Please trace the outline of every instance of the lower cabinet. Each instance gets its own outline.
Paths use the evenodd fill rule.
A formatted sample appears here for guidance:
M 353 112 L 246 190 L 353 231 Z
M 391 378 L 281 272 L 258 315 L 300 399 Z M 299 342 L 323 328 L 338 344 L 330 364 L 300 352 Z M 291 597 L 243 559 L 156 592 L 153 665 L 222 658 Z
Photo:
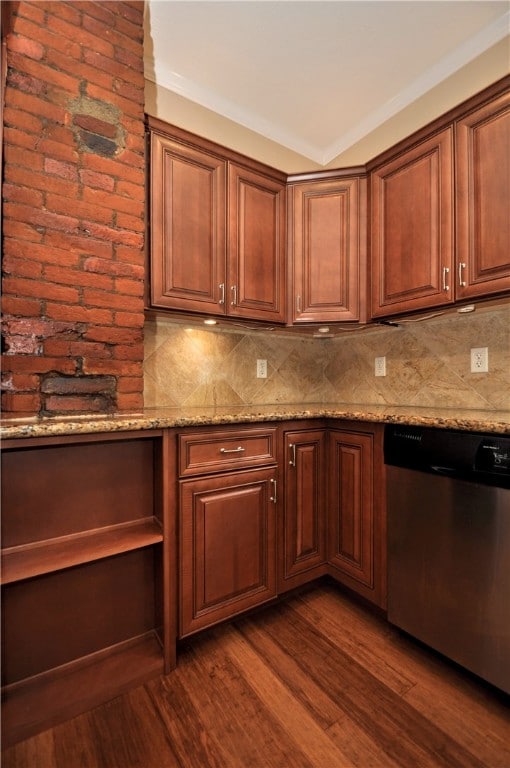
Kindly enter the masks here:
M 197 476 L 179 481 L 179 533 L 180 549 L 179 636 L 184 637 L 276 597 L 276 507 L 278 500 L 276 465 L 274 455 L 276 430 L 260 430 L 248 428 L 188 434 L 180 437 L 181 476 L 191 472 L 201 472 Z
M 372 425 L 366 428 L 352 427 L 330 430 L 328 452 L 328 554 L 329 572 L 334 578 L 365 598 L 382 608 L 386 608 L 386 535 L 385 500 L 386 496 L 383 454 L 383 425 Z
M 282 592 L 312 580 L 326 573 L 326 520 L 325 509 L 326 445 L 326 433 L 325 429 L 306 429 L 286 430 L 284 434 L 283 467 L 284 495 L 279 538 L 280 547 L 278 588 Z

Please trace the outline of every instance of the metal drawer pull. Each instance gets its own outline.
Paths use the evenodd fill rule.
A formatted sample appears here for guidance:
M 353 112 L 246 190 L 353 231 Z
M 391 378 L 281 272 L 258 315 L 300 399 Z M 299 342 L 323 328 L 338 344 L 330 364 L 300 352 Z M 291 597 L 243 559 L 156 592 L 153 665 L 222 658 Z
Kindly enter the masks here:
M 233 307 L 237 305 L 237 286 L 232 284 L 231 289 L 232 296 L 231 305 Z
M 276 480 L 271 478 L 269 483 L 272 483 L 274 487 L 273 496 L 270 496 L 270 501 L 274 503 L 275 505 L 277 502 L 277 482 Z
M 466 286 L 466 282 L 463 278 L 463 271 L 466 267 L 466 263 L 461 262 L 459 265 L 458 269 L 459 285 L 462 287 Z
M 224 454 L 237 453 L 244 452 L 246 449 L 243 447 L 239 446 L 233 449 L 228 449 L 222 448 L 220 449 L 220 453 Z
M 444 267 L 443 270 L 443 291 L 447 292 L 448 290 L 449 292 L 449 286 L 447 283 L 447 277 L 450 271 L 449 267 Z
M 295 467 L 296 465 L 296 445 L 294 444 L 290 444 L 289 447 L 291 451 L 291 457 L 289 461 L 289 465 Z
M 222 283 L 219 285 L 220 293 L 220 298 L 217 304 L 224 305 L 225 301 L 225 285 L 226 284 Z

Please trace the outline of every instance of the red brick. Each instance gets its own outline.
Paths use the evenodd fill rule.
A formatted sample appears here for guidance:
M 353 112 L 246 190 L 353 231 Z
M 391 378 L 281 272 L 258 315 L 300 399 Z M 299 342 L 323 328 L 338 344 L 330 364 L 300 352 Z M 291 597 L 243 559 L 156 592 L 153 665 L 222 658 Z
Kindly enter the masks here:
M 51 84 L 71 94 L 75 95 L 79 93 L 80 80 L 75 77 L 53 68 L 44 63 L 32 60 L 19 54 L 11 54 L 10 65 L 12 68 L 36 78 L 40 80 L 42 83 Z
M 41 355 L 43 350 L 41 342 L 34 337 L 9 335 L 5 337 L 4 341 L 7 355 L 18 355 L 22 354 L 33 355 Z
M 143 408 L 143 396 L 140 394 L 118 394 L 117 399 L 117 410 L 122 411 L 127 411 L 138 410 Z
M 58 125 L 59 124 L 49 124 L 44 131 L 44 138 L 60 142 L 70 146 L 75 144 L 75 137 L 73 132 L 70 128 Z
M 19 108 L 38 117 L 45 118 L 61 124 L 65 124 L 65 119 L 66 111 L 63 106 L 51 102 L 33 95 L 27 94 L 8 87 L 6 90 L 6 104 L 14 108 Z
M 47 231 L 44 237 L 45 244 L 52 245 L 60 248 L 73 250 L 76 253 L 86 256 L 93 254 L 99 257 L 107 259 L 113 254 L 113 247 L 111 243 L 89 237 L 81 234 L 69 235 L 55 231 Z
M 9 217 L 32 224 L 55 229 L 67 232 L 71 232 L 75 231 L 78 225 L 78 219 L 48 211 L 35 209 L 29 206 L 7 202 L 4 206 L 4 217 Z
M 36 280 L 31 280 L 22 278 L 8 277 L 3 280 L 3 288 L 4 292 L 20 296 L 35 297 L 57 301 L 77 304 L 80 298 L 79 291 L 75 288 L 50 283 L 46 283 Z
M 102 25 L 101 29 L 98 29 L 98 34 L 94 34 L 88 31 L 85 26 L 79 28 L 70 24 L 64 20 L 52 15 L 48 15 L 48 29 L 68 39 L 73 40 L 83 47 L 84 46 L 96 49 L 107 56 L 113 57 L 113 45 L 107 40 L 108 30 Z M 82 17 L 84 22 L 86 17 Z
M 6 143 L 4 150 L 4 158 L 6 166 L 10 164 L 24 167 L 33 171 L 42 170 L 43 164 L 43 157 L 35 151 L 32 151 L 25 148 L 15 147 Z
M 102 413 L 108 410 L 109 399 L 99 395 L 93 396 L 62 396 L 54 395 L 45 399 L 44 406 L 44 410 L 55 414 L 72 412 L 87 413 L 91 412 Z
M 133 116 L 143 118 L 143 100 L 135 102 L 118 94 L 112 92 L 92 83 L 88 82 L 86 86 L 86 92 L 87 96 L 112 104 L 118 107 L 121 111 Z
M 18 374 L 10 373 L 2 375 L 2 389 L 5 391 L 20 392 L 27 391 L 29 392 L 39 388 L 39 376 L 27 374 Z
M 115 359 L 122 360 L 139 361 L 143 361 L 144 355 L 144 350 L 142 345 L 116 345 L 113 350 L 113 355 Z
M 131 247 L 118 245 L 115 250 L 115 255 L 118 260 L 126 263 L 144 266 L 146 257 L 143 249 L 141 248 L 136 249 Z
M 143 156 L 145 151 L 145 140 L 143 136 L 130 133 L 126 135 L 125 145 L 127 149 Z
M 28 37 L 36 40 L 48 49 L 57 51 L 78 59 L 81 54 L 81 46 L 72 39 L 54 33 L 46 28 L 46 22 L 42 23 L 35 20 L 19 19 L 16 25 L 16 30 Z M 29 4 L 33 6 L 37 4 L 33 3 Z
M 136 103 L 143 104 L 144 100 L 144 92 L 143 88 L 134 84 L 128 82 L 116 76 L 113 83 L 114 91 L 124 98 L 132 101 Z
M 146 195 L 145 187 L 138 184 L 134 184 L 130 182 L 121 180 L 116 183 L 116 192 L 120 195 L 124 196 L 124 195 L 143 203 L 145 201 Z
M 142 43 L 143 39 L 139 42 L 119 30 L 115 29 L 113 25 L 117 22 L 118 14 L 113 14 L 113 23 L 106 25 L 90 16 L 84 15 L 83 20 L 83 25 L 90 33 L 107 38 L 112 45 L 123 47 L 142 57 L 143 53 Z M 142 25 L 139 25 L 136 36 L 143 38 L 143 32 Z M 111 54 L 106 52 L 107 56 L 113 57 L 113 49 Z M 94 49 L 93 45 L 88 47 Z
M 42 314 L 42 309 L 41 302 L 36 300 L 4 295 L 2 298 L 2 307 L 4 314 L 8 314 L 29 317 L 36 317 Z
M 2 401 L 2 410 L 5 412 L 11 412 L 32 414 L 39 412 L 41 402 L 39 394 L 20 394 L 8 392 L 4 392 L 1 397 Z
M 35 207 L 43 205 L 43 196 L 41 192 L 27 187 L 14 185 L 6 182 L 3 187 L 3 193 L 4 199 L 13 202 L 18 202 Z
M 143 40 L 143 26 L 139 23 L 134 23 L 117 12 L 115 19 L 115 28 L 131 40 L 138 42 L 141 44 Z
M 79 187 L 77 183 L 69 182 L 59 177 L 49 176 L 43 173 L 34 173 L 27 169 L 9 165 L 5 170 L 5 177 L 6 181 L 44 191 L 51 191 L 66 195 L 71 199 L 78 195 Z
M 117 326 L 128 327 L 132 328 L 143 327 L 145 319 L 143 311 L 138 313 L 124 312 L 115 312 L 115 323 Z
M 66 323 L 51 321 L 44 319 L 9 318 L 4 321 L 4 326 L 7 331 L 12 334 L 42 337 L 51 337 L 61 334 L 71 334 L 76 332 L 77 326 L 72 323 Z
M 17 356 L 8 356 L 8 370 L 18 373 L 45 373 L 53 371 L 71 375 L 75 373 L 77 368 L 76 361 L 67 358 L 53 357 L 46 357 L 34 355 L 21 355 Z
M 142 236 L 138 233 L 121 230 L 117 230 L 97 223 L 92 221 L 83 221 L 83 227 L 85 232 L 99 239 L 108 240 L 114 243 L 118 243 L 129 246 L 142 248 L 144 240 Z
M 85 188 L 83 191 L 83 199 L 95 205 L 126 213 L 138 218 L 138 220 L 142 220 L 144 213 L 144 206 L 142 202 L 118 195 L 113 193 L 95 189 Z
M 94 394 L 113 394 L 116 381 L 114 377 L 98 376 L 100 377 L 86 376 L 71 377 L 59 376 L 52 376 L 51 374 L 44 379 L 42 386 L 42 391 L 46 394 L 68 395 L 73 394 L 85 395 Z
M 143 334 L 141 329 L 125 329 L 112 327 L 98 326 L 94 326 L 88 328 L 84 333 L 84 338 L 95 341 L 100 341 L 113 344 L 143 344 Z
M 143 389 L 144 385 L 143 377 L 125 377 L 123 376 L 118 378 L 117 383 L 117 392 L 122 393 L 143 393 Z
M 7 37 L 7 44 L 9 53 L 18 53 L 33 60 L 41 60 L 44 56 L 44 46 L 36 40 L 25 37 L 19 34 L 12 34 Z M 20 25 L 18 23 L 14 31 L 16 32 Z
M 137 168 L 133 168 L 120 162 L 116 159 L 105 158 L 91 153 L 87 153 L 82 156 L 82 166 L 86 168 L 110 175 L 115 178 L 121 179 L 127 181 L 140 185 L 144 184 L 145 174 Z
M 76 322 L 87 322 L 94 323 L 98 325 L 111 325 L 113 316 L 111 311 L 105 309 L 93 308 L 75 305 L 54 304 L 48 302 L 46 305 L 46 316 L 52 318 L 60 320 L 68 320 Z
M 122 212 L 118 212 L 116 215 L 115 220 L 116 225 L 120 228 L 135 232 L 145 233 L 145 224 L 143 218 L 139 217 L 131 216 Z
M 143 13 L 144 5 L 143 0 L 139 2 L 123 2 L 118 4 L 117 14 L 118 13 L 135 24 L 143 24 Z
M 28 2 L 19 2 L 16 11 L 17 16 L 26 18 L 33 21 L 38 25 L 43 26 L 46 17 L 44 8 L 40 7 L 38 3 Z M 15 27 L 19 22 L 19 20 L 15 22 Z
M 136 86 L 143 91 L 144 85 L 144 81 L 143 72 L 134 70 L 130 67 L 114 59 L 108 58 L 103 56 L 96 51 L 84 49 L 82 55 L 85 62 L 90 65 L 102 70 L 111 72 L 116 78 Z
M 71 24 L 78 26 L 81 25 L 82 18 L 79 9 L 79 3 L 57 2 L 52 1 L 48 8 L 49 11 L 57 15 Z
M 143 153 L 139 153 L 128 150 L 124 150 L 123 152 L 118 155 L 119 162 L 127 164 L 132 168 L 138 168 L 142 170 L 145 168 L 145 158 Z
M 115 186 L 115 181 L 111 176 L 93 171 L 87 170 L 80 170 L 80 177 L 81 181 L 85 186 L 112 192 Z
M 38 136 L 30 133 L 26 133 L 18 128 L 5 127 L 4 132 L 4 138 L 5 144 L 22 147 L 31 150 L 35 150 L 39 140 Z
M 116 292 L 133 296 L 143 297 L 144 293 L 144 282 L 141 280 L 132 280 L 124 278 L 117 278 L 115 281 L 115 288 Z
M 47 53 L 47 59 L 48 63 L 78 77 L 82 80 L 87 80 L 107 89 L 113 87 L 113 75 L 109 72 L 102 71 L 74 58 L 66 56 L 58 51 L 49 49 Z
M 4 111 L 4 125 L 15 127 L 29 133 L 41 134 L 43 129 L 43 123 L 39 118 L 24 111 L 19 109 L 14 109 L 6 107 Z
M 29 75 L 23 74 L 23 73 L 11 70 L 8 75 L 8 84 L 9 86 L 25 93 L 37 95 L 41 96 L 45 96 L 47 89 L 47 85 L 41 80 Z
M 4 242 L 4 254 L 24 258 L 29 258 L 35 261 L 56 264 L 69 267 L 78 266 L 80 261 L 80 255 L 68 249 L 57 248 L 51 245 L 27 243 L 16 239 L 6 238 Z
M 131 376 L 142 375 L 143 370 L 141 362 L 137 362 L 109 360 L 97 360 L 87 359 L 83 361 L 83 371 L 87 374 L 95 374 L 126 375 Z
M 112 278 L 105 276 L 74 269 L 66 269 L 60 265 L 58 266 L 46 266 L 44 270 L 44 278 L 51 282 L 68 285 L 81 286 L 86 286 L 98 289 L 110 291 L 114 289 Z
M 42 274 L 42 268 L 40 263 L 31 260 L 15 258 L 4 254 L 2 262 L 2 267 L 4 275 L 13 275 L 17 277 L 25 277 L 33 279 L 40 279 Z
M 113 309 L 122 309 L 135 311 L 143 308 L 143 303 L 137 297 L 129 297 L 125 295 L 118 295 L 110 292 L 94 290 L 85 288 L 83 295 L 84 304 L 87 306 L 110 307 Z
M 111 11 L 108 3 L 80 1 L 79 6 L 80 10 L 83 14 L 91 16 L 96 19 L 103 22 L 108 26 L 112 26 L 114 21 L 114 16 L 112 10 Z M 118 2 L 114 6 L 116 14 L 117 12 Z
M 120 276 L 137 278 L 143 280 L 144 276 L 144 271 L 142 267 L 135 265 L 125 264 L 114 261 L 92 257 L 88 257 L 83 264 L 83 268 L 87 271 L 100 273 L 115 276 Z
M 88 219 L 93 218 L 95 222 L 108 225 L 113 224 L 113 212 L 105 208 L 100 208 L 96 206 L 78 199 L 74 199 L 70 205 L 69 198 L 47 193 L 46 204 L 47 209 L 63 215 L 71 209 L 74 215 L 80 219 Z
M 50 139 L 42 138 L 38 145 L 38 150 L 45 155 L 50 157 L 55 158 L 72 163 L 78 161 L 79 155 L 74 146 L 68 146 L 67 144 L 63 144 L 59 141 L 54 141 Z
M 87 114 L 73 114 L 73 123 L 78 126 L 85 129 L 90 132 L 109 138 L 115 138 L 117 134 L 117 126 L 112 123 Z
M 43 234 L 35 228 L 30 225 L 23 222 L 6 219 L 4 216 L 3 223 L 3 231 L 4 237 L 18 238 L 21 240 L 28 242 L 41 242 L 43 238 Z
M 54 175 L 67 180 L 76 181 L 78 180 L 78 170 L 74 164 L 51 158 L 45 158 L 44 163 L 44 170 L 46 173 Z
M 140 54 L 129 51 L 122 47 L 116 45 L 114 55 L 116 60 L 127 66 L 131 69 L 139 72 L 143 75 L 143 60 Z
M 73 357 L 90 355 L 96 358 L 112 358 L 111 351 L 104 345 L 84 342 L 72 341 L 68 341 L 52 338 L 44 341 L 44 354 L 55 356 Z

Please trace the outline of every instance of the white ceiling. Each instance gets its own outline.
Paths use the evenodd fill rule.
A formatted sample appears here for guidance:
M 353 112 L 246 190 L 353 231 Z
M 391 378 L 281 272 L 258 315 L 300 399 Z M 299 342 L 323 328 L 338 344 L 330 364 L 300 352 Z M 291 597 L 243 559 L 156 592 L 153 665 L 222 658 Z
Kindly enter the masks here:
M 155 83 L 258 133 L 323 166 L 510 33 L 510 0 L 326 0 L 262 0 L 252 1 L 148 0 L 146 7 L 146 77 Z

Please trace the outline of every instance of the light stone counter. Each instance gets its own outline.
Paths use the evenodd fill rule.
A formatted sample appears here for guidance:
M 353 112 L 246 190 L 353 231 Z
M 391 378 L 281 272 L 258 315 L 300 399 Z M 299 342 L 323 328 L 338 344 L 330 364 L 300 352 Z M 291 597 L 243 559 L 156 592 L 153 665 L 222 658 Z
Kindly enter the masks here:
M 233 406 L 202 408 L 151 408 L 135 413 L 120 413 L 104 415 L 89 414 L 55 417 L 4 418 L 0 425 L 0 438 L 38 437 L 181 427 L 249 423 L 303 419 L 325 418 L 382 423 L 394 423 L 503 434 L 510 434 L 510 411 L 493 411 L 406 407 L 384 405 L 322 404 L 301 406 L 279 404 L 259 406 Z

